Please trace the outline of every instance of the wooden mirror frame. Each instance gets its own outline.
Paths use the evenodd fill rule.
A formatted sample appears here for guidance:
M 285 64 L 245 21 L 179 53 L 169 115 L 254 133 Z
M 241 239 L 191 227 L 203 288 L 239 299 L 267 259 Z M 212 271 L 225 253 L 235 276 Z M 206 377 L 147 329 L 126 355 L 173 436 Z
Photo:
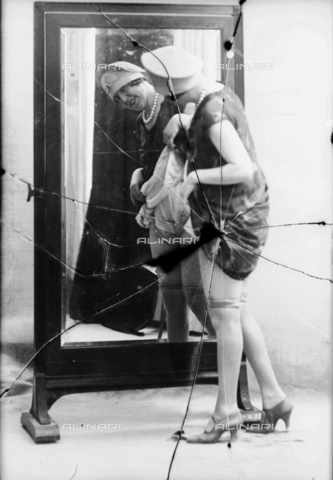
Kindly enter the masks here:
M 72 393 L 140 388 L 153 388 L 191 385 L 194 379 L 193 360 L 200 354 L 200 362 L 196 382 L 202 384 L 217 384 L 216 342 L 204 342 L 200 353 L 199 342 L 177 343 L 147 343 L 141 340 L 114 344 L 110 342 L 87 344 L 66 344 L 61 347 L 61 285 L 64 266 L 55 258 L 60 250 L 62 239 L 61 210 L 62 206 L 61 189 L 62 147 L 61 103 L 55 99 L 61 98 L 60 37 L 61 27 L 80 27 L 113 28 L 103 15 L 91 4 L 75 3 L 39 3 L 35 4 L 35 54 L 34 63 L 35 89 L 34 94 L 35 124 L 34 128 L 35 236 L 35 348 L 38 355 L 35 360 L 33 398 L 31 410 L 22 414 L 21 422 L 37 443 L 59 440 L 59 429 L 47 411 L 60 396 Z M 98 4 L 99 8 L 124 28 L 217 28 L 221 30 L 222 44 L 231 37 L 240 8 L 232 6 L 213 6 L 125 4 Z M 248 389 L 245 358 L 243 356 L 238 393 L 238 405 L 246 412 L 245 421 L 258 421 L 261 413 L 251 405 Z M 244 101 L 243 70 L 236 68 L 229 75 L 229 80 L 239 97 Z M 234 43 L 238 51 L 243 51 L 242 23 Z M 242 58 L 236 53 L 235 66 L 242 63 Z M 220 62 L 225 62 L 226 50 L 221 48 L 223 57 Z

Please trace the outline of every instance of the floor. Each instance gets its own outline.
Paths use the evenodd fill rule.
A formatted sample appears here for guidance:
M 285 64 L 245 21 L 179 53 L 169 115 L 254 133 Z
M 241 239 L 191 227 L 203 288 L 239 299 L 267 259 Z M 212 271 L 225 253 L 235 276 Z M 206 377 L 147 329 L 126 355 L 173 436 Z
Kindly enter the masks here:
M 176 444 L 170 437 L 180 426 L 186 409 L 190 387 L 81 394 L 76 394 L 63 397 L 56 402 L 50 411 L 51 416 L 59 425 L 61 438 L 57 443 L 36 445 L 20 424 L 21 411 L 28 411 L 31 403 L 31 391 L 21 386 L 21 394 L 5 397 L 2 402 L 2 480 L 109 480 L 166 480 Z M 215 445 L 191 445 L 182 440 L 179 444 L 170 473 L 170 480 L 327 480 L 331 479 L 331 401 L 328 395 L 310 390 L 295 389 L 285 387 L 286 391 L 294 403 L 290 432 L 285 432 L 283 422 L 278 423 L 278 431 L 268 435 L 241 432 L 237 441 L 228 449 L 228 438 Z M 216 386 L 195 386 L 184 434 L 193 434 L 201 432 L 213 408 Z M 260 408 L 260 396 L 254 388 L 251 394 L 252 403 Z
M 159 336 L 159 321 L 153 328 L 149 327 L 139 330 L 143 337 L 121 332 L 107 328 L 100 324 L 89 324 L 76 322 L 68 316 L 66 317 L 65 332 L 61 337 L 61 341 L 62 345 L 69 343 L 77 343 L 87 342 L 91 343 L 95 342 L 116 341 L 138 341 L 157 340 Z M 189 341 L 196 341 L 200 340 L 198 336 L 190 335 L 193 333 L 201 334 L 202 329 L 201 325 L 193 314 L 189 311 L 189 324 L 190 332 Z M 167 332 L 165 327 L 162 331 L 161 340 L 167 340 Z
M 66 321 L 66 330 L 75 324 L 75 328 L 70 329 L 61 335 L 61 344 L 63 345 L 69 343 L 82 343 L 86 342 L 91 343 L 95 342 L 118 341 L 137 341 L 158 340 L 159 330 L 158 328 L 146 327 L 139 332 L 144 335 L 142 337 L 109 329 L 99 324 L 76 324 L 71 320 Z M 200 340 L 199 336 L 195 336 L 189 335 L 189 341 L 198 341 Z M 161 339 L 163 340 L 167 340 L 167 330 L 163 329 Z M 191 324 L 191 333 L 193 332 L 202 333 L 196 325 L 194 329 Z

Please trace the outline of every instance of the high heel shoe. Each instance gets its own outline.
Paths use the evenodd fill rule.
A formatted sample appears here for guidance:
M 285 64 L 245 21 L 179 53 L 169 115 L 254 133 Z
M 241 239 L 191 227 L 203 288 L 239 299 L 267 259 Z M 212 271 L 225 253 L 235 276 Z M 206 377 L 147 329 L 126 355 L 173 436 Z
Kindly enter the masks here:
M 290 423 L 290 418 L 293 408 L 291 401 L 287 397 L 274 407 L 270 409 L 263 409 L 263 412 L 260 423 L 261 427 L 261 433 L 270 433 L 274 431 L 277 422 L 280 418 L 284 421 L 287 431 Z
M 209 431 L 205 430 L 202 434 L 190 437 L 187 438 L 187 443 L 216 443 L 220 438 L 224 432 L 230 432 L 231 442 L 235 441 L 238 433 L 239 429 L 243 423 L 243 418 L 240 412 L 237 413 L 229 416 L 229 417 L 222 420 L 215 419 L 214 416 L 211 417 L 214 424 L 213 428 Z

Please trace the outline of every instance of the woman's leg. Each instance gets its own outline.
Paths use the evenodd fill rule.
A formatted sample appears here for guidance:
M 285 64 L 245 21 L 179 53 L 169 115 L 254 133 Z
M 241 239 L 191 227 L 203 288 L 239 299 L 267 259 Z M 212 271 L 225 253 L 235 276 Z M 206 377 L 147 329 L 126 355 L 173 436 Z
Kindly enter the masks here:
M 212 263 L 200 248 L 198 252 L 206 298 L 208 299 L 208 305 L 211 320 L 216 332 L 217 342 L 218 366 L 218 376 L 219 382 L 217 399 L 213 415 L 215 419 L 227 419 L 238 412 L 237 399 L 237 390 L 243 344 L 240 315 L 240 298 L 243 287 L 243 282 L 235 280 L 226 275 L 217 265 Z M 214 426 L 209 424 L 208 430 Z
M 184 342 L 188 341 L 189 331 L 189 324 L 187 310 L 187 302 L 185 294 L 182 288 L 181 273 L 181 265 L 177 265 L 170 273 L 166 274 L 157 266 L 157 274 L 159 278 L 159 284 L 163 300 L 164 307 L 166 311 L 166 317 L 168 336 L 169 342 Z M 162 255 L 174 250 L 175 246 L 164 243 L 153 243 L 162 238 L 154 226 L 150 227 L 150 238 L 152 255 L 155 259 L 158 255 Z M 177 244 L 176 248 L 180 248 Z
M 260 387 L 264 409 L 271 409 L 283 400 L 286 396 L 279 386 L 272 367 L 270 361 L 264 339 L 261 330 L 249 310 L 247 303 L 246 290 L 249 279 L 249 276 L 244 282 L 244 286 L 241 301 L 241 323 L 244 342 L 244 351 L 249 362 L 255 374 Z
M 185 293 L 187 303 L 189 307 L 205 330 L 208 334 L 208 339 L 216 339 L 216 333 L 211 320 L 209 312 L 207 308 L 207 298 L 204 289 L 200 286 L 196 286 L 190 285 L 186 286 L 182 285 Z
M 181 263 L 181 271 L 183 287 L 189 307 L 208 334 L 210 338 L 214 338 L 217 336 L 211 320 L 207 304 L 207 299 L 202 280 L 202 274 L 198 254 L 196 253 Z M 183 238 L 187 236 L 185 231 Z M 205 268 L 210 268 L 207 264 Z

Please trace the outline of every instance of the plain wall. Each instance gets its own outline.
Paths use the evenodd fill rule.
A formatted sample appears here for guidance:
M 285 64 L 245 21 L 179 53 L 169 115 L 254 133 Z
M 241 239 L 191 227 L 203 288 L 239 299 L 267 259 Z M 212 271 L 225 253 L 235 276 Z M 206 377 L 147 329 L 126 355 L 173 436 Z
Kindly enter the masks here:
M 333 3 L 329 0 L 249 0 L 244 6 L 245 104 L 259 159 L 269 181 L 271 200 L 271 225 L 321 221 L 331 222 L 332 192 L 332 147 L 329 141 L 332 127 L 332 17 Z M 261 259 L 249 290 L 249 301 L 265 336 L 274 368 L 280 381 L 285 384 L 326 390 L 330 382 L 331 348 L 331 286 L 328 281 L 317 279 Z M 33 0 L 4 0 L 2 4 L 2 48 L 3 166 L 6 171 L 33 183 Z M 3 180 L 2 283 L 2 334 L 5 342 L 26 344 L 33 340 L 33 245 L 33 201 L 26 203 L 27 187 L 16 178 L 5 176 Z M 321 277 L 331 277 L 331 227 L 317 226 L 271 228 L 268 243 L 263 255 L 276 262 Z M 178 2 L 147 1 L 131 3 L 174 3 Z M 238 4 L 219 0 L 210 4 Z M 262 63 L 271 64 L 270 70 L 263 70 Z M 200 4 L 200 2 L 185 2 L 181 4 Z

